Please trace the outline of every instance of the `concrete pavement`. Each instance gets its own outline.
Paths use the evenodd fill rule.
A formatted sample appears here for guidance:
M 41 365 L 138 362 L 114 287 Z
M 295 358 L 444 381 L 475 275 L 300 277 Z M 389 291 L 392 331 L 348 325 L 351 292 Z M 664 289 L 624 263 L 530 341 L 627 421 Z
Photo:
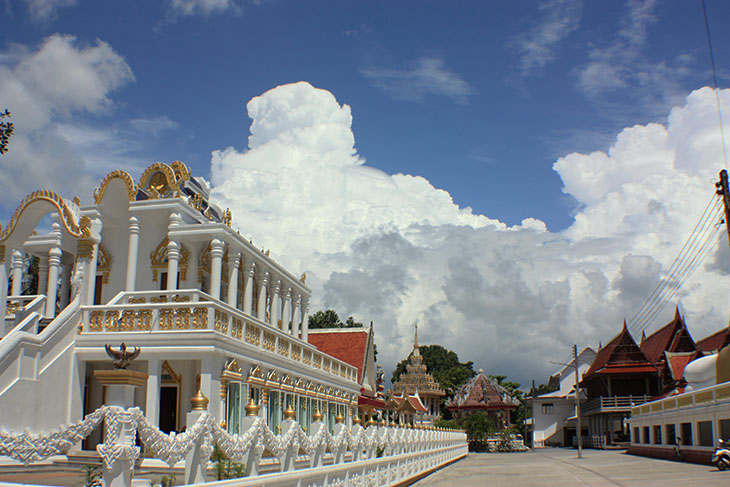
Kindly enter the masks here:
M 584 458 L 579 460 L 576 450 L 551 448 L 519 453 L 470 453 L 467 458 L 438 471 L 414 484 L 415 487 L 489 487 L 493 486 L 530 487 L 536 486 L 577 487 L 677 487 L 696 486 L 700 487 L 730 486 L 730 471 L 721 472 L 715 467 L 639 457 L 612 450 L 584 450 Z

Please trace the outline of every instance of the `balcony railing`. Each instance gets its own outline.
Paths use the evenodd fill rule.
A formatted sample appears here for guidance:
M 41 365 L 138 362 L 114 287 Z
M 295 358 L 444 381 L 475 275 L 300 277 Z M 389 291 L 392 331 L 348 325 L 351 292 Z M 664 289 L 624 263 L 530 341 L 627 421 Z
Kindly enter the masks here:
M 176 290 L 172 291 L 148 291 L 120 293 L 106 305 L 82 306 L 83 333 L 147 332 L 215 331 L 239 341 L 264 353 L 271 353 L 319 370 L 327 374 L 357 382 L 357 369 L 346 363 L 317 351 L 315 347 L 277 328 L 265 323 L 198 290 Z
M 591 399 L 586 402 L 582 405 L 582 412 L 585 414 L 592 414 L 604 412 L 629 412 L 632 407 L 647 402 L 651 400 L 651 396 L 645 395 L 630 395 L 628 396 L 604 396 Z

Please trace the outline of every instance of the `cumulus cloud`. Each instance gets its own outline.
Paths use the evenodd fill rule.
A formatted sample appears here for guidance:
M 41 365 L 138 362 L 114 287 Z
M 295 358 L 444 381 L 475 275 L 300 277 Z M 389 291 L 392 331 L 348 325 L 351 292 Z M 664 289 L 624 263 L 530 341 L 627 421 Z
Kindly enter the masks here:
M 536 71 L 540 71 L 556 58 L 556 50 L 560 42 L 578 28 L 582 13 L 582 3 L 577 0 L 554 0 L 542 3 L 539 5 L 540 17 L 537 23 L 526 32 L 521 33 L 519 37 L 513 40 L 513 44 L 520 56 L 520 62 L 519 71 L 522 76 L 526 76 Z
M 373 85 L 383 90 L 390 96 L 396 99 L 411 101 L 418 101 L 429 95 L 436 95 L 445 96 L 460 104 L 467 104 L 470 96 L 475 93 L 474 88 L 457 74 L 448 68 L 442 57 L 422 57 L 411 66 L 404 68 L 388 68 L 380 66 L 372 66 L 361 69 L 362 74 L 370 80 Z
M 74 133 L 70 126 L 77 125 L 76 138 L 100 136 L 89 126 L 79 127 L 74 117 L 78 115 L 107 113 L 112 107 L 111 92 L 135 79 L 127 62 L 105 42 L 97 41 L 94 45 L 80 46 L 72 36 L 55 34 L 49 37 L 36 49 L 16 45 L 3 55 L 0 67 L 0 99 L 12 111 L 15 132 L 10 141 L 9 152 L 0 159 L 0 179 L 12 182 L 0 196 L 0 205 L 8 209 L 31 191 L 42 188 L 60 190 L 65 194 L 74 193 L 86 196 L 93 184 L 95 168 L 88 166 L 74 144 Z
M 313 294 L 312 311 L 332 307 L 363 322 L 374 321 L 381 361 L 388 369 L 409 353 L 413 323 L 418 321 L 422 343 L 440 343 L 492 373 L 504 373 L 524 383 L 545 380 L 552 367 L 548 361 L 568 358 L 572 343 L 595 346 L 610 339 L 650 293 L 674 258 L 714 189 L 709 179 L 716 174 L 722 152 L 718 130 L 712 126 L 714 93 L 709 88 L 696 91 L 672 111 L 665 124 L 630 127 L 621 132 L 609 151 L 566 155 L 553 166 L 564 181 L 564 190 L 581 204 L 573 225 L 562 233 L 549 232 L 544 223 L 531 217 L 514 227 L 455 205 L 449 194 L 417 176 L 385 173 L 368 166 L 355 149 L 350 106 L 339 104 L 332 94 L 303 82 L 275 88 L 248 102 L 248 115 L 253 119 L 247 150 L 228 148 L 212 153 L 213 194 L 220 206 L 233 208 L 234 223 L 259 246 L 271 248 L 274 258 L 295 272 L 306 271 Z M 725 325 L 730 307 L 723 298 L 730 290 L 724 257 L 715 256 L 680 293 L 691 331 L 699 338 Z M 730 114 L 730 91 L 724 91 L 721 97 Z M 671 315 L 671 305 L 653 326 Z

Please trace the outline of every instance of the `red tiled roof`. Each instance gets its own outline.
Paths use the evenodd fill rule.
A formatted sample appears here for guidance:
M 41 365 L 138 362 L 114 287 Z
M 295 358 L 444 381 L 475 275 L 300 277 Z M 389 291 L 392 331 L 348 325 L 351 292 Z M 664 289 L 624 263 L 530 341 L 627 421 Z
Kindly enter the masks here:
M 730 344 L 730 327 L 726 327 L 698 341 L 697 345 L 699 349 L 705 352 L 711 352 L 722 348 L 729 344 Z
M 358 382 L 361 382 L 367 350 L 369 328 L 343 328 L 336 331 L 309 330 L 308 341 L 318 349 L 323 352 L 331 356 L 350 364 L 358 369 Z
M 671 352 L 667 351 L 665 354 L 667 362 L 672 378 L 676 381 L 682 380 L 683 375 L 683 371 L 687 364 L 699 356 L 702 353 L 698 351 L 692 352 Z
M 625 321 L 621 332 L 608 343 L 599 350 L 589 370 L 584 375 L 584 379 L 597 373 L 608 366 L 621 365 L 634 368 L 638 365 L 651 365 L 646 356 L 636 344 L 627 327 Z M 651 371 L 656 371 L 655 367 L 651 367 Z
M 417 395 L 408 395 L 407 399 L 409 403 L 413 408 L 414 409 L 419 412 L 426 412 L 427 408 L 425 407 Z
M 640 348 L 651 363 L 656 364 L 664 359 L 664 352 L 690 352 L 696 350 L 696 346 L 689 333 L 677 307 L 674 319 L 648 337 L 642 340 Z
M 468 409 L 513 409 L 518 407 L 519 403 L 516 399 L 514 399 L 508 390 L 498 384 L 496 380 L 489 377 L 482 370 L 457 390 L 452 400 L 448 402 L 447 406 L 449 410 Z
M 622 365 L 609 365 L 595 372 L 595 374 L 629 374 L 634 373 L 657 372 L 657 368 L 652 365 L 632 364 Z
M 373 398 L 362 395 L 358 395 L 358 406 L 369 406 L 373 407 L 377 409 L 384 409 L 386 405 L 385 401 L 381 398 Z

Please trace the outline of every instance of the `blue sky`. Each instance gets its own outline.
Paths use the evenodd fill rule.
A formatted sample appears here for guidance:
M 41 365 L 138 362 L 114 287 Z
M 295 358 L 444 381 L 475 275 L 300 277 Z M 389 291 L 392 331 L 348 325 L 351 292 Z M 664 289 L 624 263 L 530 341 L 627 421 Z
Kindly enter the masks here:
M 522 332 L 547 315 L 544 331 L 564 320 L 586 345 L 610 339 L 622 316 L 631 314 L 656 283 L 692 227 L 709 193 L 701 189 L 699 209 L 666 211 L 675 235 L 657 226 L 655 243 L 646 240 L 647 221 L 622 229 L 612 224 L 643 205 L 635 202 L 632 176 L 674 182 L 666 190 L 692 186 L 664 169 L 653 172 L 623 160 L 655 160 L 674 150 L 667 160 L 673 171 L 682 169 L 679 142 L 665 149 L 650 130 L 623 131 L 629 127 L 657 122 L 672 135 L 669 113 L 689 113 L 675 124 L 677 133 L 695 134 L 693 127 L 714 115 L 691 115 L 714 99 L 708 92 L 688 97 L 712 81 L 700 1 L 401 2 L 189 0 L 119 2 L 8 0 L 0 10 L 0 104 L 16 114 L 16 134 L 8 157 L 0 158 L 0 176 L 23 173 L 0 200 L 3 223 L 24 195 L 40 184 L 79 192 L 85 200 L 98 179 L 114 168 L 127 168 L 134 177 L 151 162 L 181 160 L 214 183 L 222 200 L 243 215 L 259 204 L 223 193 L 248 188 L 243 182 L 226 184 L 211 166 L 211 153 L 233 147 L 232 152 L 217 156 L 222 166 L 248 168 L 253 176 L 270 161 L 247 153 L 250 119 L 245 108 L 249 100 L 281 85 L 302 81 L 331 93 L 339 104 L 315 94 L 305 111 L 317 123 L 349 104 L 357 157 L 388 175 L 403 174 L 423 177 L 431 188 L 414 179 L 391 179 L 403 191 L 377 201 L 361 195 L 370 215 L 394 201 L 392 224 L 378 213 L 379 234 L 364 231 L 374 224 L 352 212 L 334 219 L 342 232 L 325 240 L 342 244 L 307 253 L 320 238 L 313 229 L 298 229 L 298 238 L 312 238 L 305 249 L 292 244 L 273 226 L 248 222 L 246 230 L 284 255 L 281 260 L 313 274 L 313 289 L 321 306 L 338 306 L 342 314 L 383 323 L 382 336 L 392 344 L 381 348 L 386 361 L 393 362 L 407 349 L 413 321 L 424 322 L 423 337 L 455 347 L 471 361 L 480 355 L 453 330 L 473 330 L 481 317 L 503 334 L 500 315 Z M 510 295 L 516 305 L 487 318 L 494 306 L 477 294 L 468 300 L 483 307 L 468 313 L 452 290 L 399 287 L 394 280 L 392 296 L 369 296 L 342 283 L 342 276 L 379 283 L 374 261 L 358 260 L 357 246 L 366 241 L 385 252 L 400 239 L 421 252 L 402 267 L 404 279 L 419 275 L 421 260 L 433 248 L 419 246 L 428 234 L 453 226 L 478 233 L 486 227 L 502 228 L 500 236 L 479 234 L 470 248 L 494 244 L 494 261 L 468 262 L 483 279 L 470 288 Z M 730 3 L 706 0 L 721 89 L 729 81 Z M 553 255 L 534 254 L 545 261 L 521 263 L 513 282 L 493 281 L 511 248 L 540 249 L 556 240 L 567 246 L 555 254 L 587 255 L 551 271 Z M 547 355 L 558 355 L 571 333 L 567 331 L 530 364 L 483 358 L 484 369 L 508 362 L 521 379 L 544 372 Z M 590 268 L 605 275 L 607 295 L 588 297 L 580 292 Z M 688 313 L 706 317 L 708 295 L 698 288 L 683 298 Z M 723 165 L 715 153 L 688 175 L 704 184 Z M 288 117 L 285 92 L 275 91 L 268 96 L 280 112 L 261 113 L 261 123 Z M 513 236 L 537 232 L 536 240 L 505 243 L 504 228 L 514 228 Z M 527 318 L 519 311 L 521 299 L 546 302 Z M 551 293 L 567 282 L 565 310 L 556 309 Z M 445 190 L 458 207 L 439 201 L 433 208 L 416 202 L 445 196 L 432 188 Z M 616 299 L 599 324 L 584 325 L 609 300 Z M 446 274 L 459 269 L 458 257 L 442 255 Z M 274 213 L 270 204 L 255 209 L 286 222 L 287 208 Z M 611 251 L 583 248 L 598 241 L 617 240 Z M 457 208 L 472 207 L 474 218 L 455 214 Z M 620 195 L 625 206 L 610 206 L 612 195 Z M 78 68 L 66 80 L 64 61 Z M 453 321 L 452 332 L 438 331 L 444 321 Z M 621 287 L 632 274 L 633 295 Z M 399 275 L 398 261 L 382 274 Z M 593 221 L 594 227 L 574 220 L 577 215 Z M 716 322 L 707 321 L 701 330 L 716 330 Z M 669 240 L 659 255 L 651 247 Z M 262 193 L 260 202 L 282 200 Z M 515 339 L 511 355 L 525 346 Z M 416 218 L 398 220 L 412 209 Z M 602 163 L 619 169 L 605 173 Z M 539 275 L 529 275 L 528 269 L 541 268 Z M 614 145 L 623 132 L 626 144 Z M 409 303 L 414 294 L 425 298 Z

